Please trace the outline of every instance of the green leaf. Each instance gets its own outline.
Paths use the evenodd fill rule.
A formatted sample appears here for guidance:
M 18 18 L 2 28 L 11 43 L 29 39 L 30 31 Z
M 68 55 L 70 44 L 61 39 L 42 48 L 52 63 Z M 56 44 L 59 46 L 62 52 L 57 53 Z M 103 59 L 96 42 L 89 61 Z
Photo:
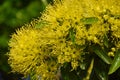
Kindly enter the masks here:
M 75 33 L 73 29 L 74 28 L 70 29 L 70 33 L 68 34 L 70 34 L 70 38 L 73 44 L 75 44 Z
M 109 43 L 107 35 L 104 35 L 104 40 L 103 41 L 105 42 L 103 42 L 106 47 L 108 48 L 108 45 Z
M 100 47 L 96 45 L 97 46 L 92 46 L 93 52 L 95 52 L 102 60 L 108 64 L 111 64 L 112 60 L 101 48 L 102 47 Z
M 116 53 L 116 54 L 112 63 L 110 67 L 108 75 L 109 74 L 111 74 L 115 72 L 120 66 L 120 48 Z
M 92 24 L 97 22 L 98 20 L 98 18 L 94 17 L 90 17 L 86 18 L 83 18 L 79 20 L 85 24 Z
M 98 79 L 101 80 L 108 80 L 108 75 L 107 70 L 108 72 L 107 67 L 107 66 L 102 60 L 98 59 L 99 60 L 96 59 L 94 67 L 95 73 L 96 74 Z M 100 66 L 101 66 L 101 67 L 100 68 Z M 105 67 L 102 67 L 103 66 Z
M 47 21 L 43 21 L 39 22 L 39 23 L 35 25 L 35 28 L 40 28 L 45 26 L 49 24 L 49 22 Z
M 96 71 L 97 75 L 99 80 L 108 80 L 108 76 L 105 71 L 97 70 Z

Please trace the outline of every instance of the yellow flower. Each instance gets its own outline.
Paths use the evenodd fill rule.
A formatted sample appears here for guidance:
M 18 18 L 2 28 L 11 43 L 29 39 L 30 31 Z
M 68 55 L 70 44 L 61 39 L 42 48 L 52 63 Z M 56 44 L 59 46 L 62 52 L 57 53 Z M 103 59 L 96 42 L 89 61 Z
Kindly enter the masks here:
M 18 71 L 25 74 L 29 73 L 29 71 L 27 71 L 28 68 L 31 69 L 36 66 L 36 60 L 35 62 L 36 57 L 39 52 L 39 48 L 38 50 L 39 45 L 37 45 L 38 41 L 38 30 L 36 30 L 30 27 L 26 28 L 27 27 L 23 27 L 19 30 L 17 30 L 16 34 L 13 34 L 11 39 L 9 43 L 10 48 L 9 57 L 9 64 L 10 62 L 12 69 L 13 67 L 13 71 Z
M 72 68 L 73 70 L 80 66 L 80 62 L 84 59 L 81 55 L 85 54 L 85 50 L 86 46 L 89 46 L 93 44 L 99 44 L 102 48 L 104 44 L 103 42 L 106 35 L 112 31 L 111 35 L 112 41 L 117 40 L 115 43 L 115 48 L 120 48 L 120 40 L 119 42 L 120 34 L 120 24 L 119 26 L 120 19 L 119 21 L 120 16 L 117 14 L 120 14 L 120 11 L 118 10 L 120 5 L 120 1 L 118 0 L 56 0 L 53 5 L 49 5 L 44 13 L 40 19 L 36 21 L 33 21 L 30 25 L 26 25 L 19 30 L 18 30 L 13 34 L 11 39 L 9 43 L 10 50 L 9 53 L 9 63 L 12 67 L 13 71 L 22 73 L 26 75 L 32 72 L 33 72 L 36 77 L 41 76 L 43 80 L 54 80 L 55 76 L 56 73 L 59 67 L 60 66 L 64 66 L 64 63 L 71 63 Z M 50 24 L 46 24 L 43 26 L 38 25 L 43 22 L 41 21 L 45 21 Z M 40 27 L 42 28 L 36 28 L 36 25 Z

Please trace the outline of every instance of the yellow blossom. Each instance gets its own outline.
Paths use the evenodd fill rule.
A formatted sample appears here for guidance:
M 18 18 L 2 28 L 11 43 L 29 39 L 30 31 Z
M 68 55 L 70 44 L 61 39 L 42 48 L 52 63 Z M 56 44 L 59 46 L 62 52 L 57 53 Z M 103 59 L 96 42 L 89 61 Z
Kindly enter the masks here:
M 30 25 L 26 25 L 20 29 L 16 31 L 17 32 L 12 35 L 12 37 L 9 42 L 10 51 L 9 52 L 9 60 L 8 58 L 9 63 L 13 70 L 13 71 L 22 73 L 26 75 L 30 74 L 33 71 L 35 76 L 41 76 L 43 80 L 54 80 L 56 73 L 60 65 L 64 66 L 64 63 L 70 63 L 72 67 L 72 70 L 77 69 L 78 66 L 79 68 L 80 63 L 84 58 L 80 55 L 86 54 L 85 50 L 86 46 L 89 46 L 93 44 L 99 44 L 102 48 L 104 44 L 103 42 L 106 35 L 110 33 L 109 37 L 110 36 L 113 36 L 111 40 L 111 41 L 118 40 L 115 42 L 115 46 L 111 46 L 117 48 L 115 47 L 120 48 L 120 40 L 119 42 L 120 34 L 120 26 L 119 21 L 120 23 L 120 16 L 117 14 L 120 14 L 120 11 L 118 10 L 120 5 L 120 1 L 118 0 L 55 0 L 53 5 L 48 5 L 47 8 L 40 19 L 36 21 L 32 21 Z M 39 25 L 40 22 L 45 21 L 51 24 L 49 24 L 42 26 Z M 35 28 L 37 24 L 41 28 Z M 110 54 L 111 57 L 111 53 L 107 53 Z M 112 50 L 114 51 L 113 47 Z

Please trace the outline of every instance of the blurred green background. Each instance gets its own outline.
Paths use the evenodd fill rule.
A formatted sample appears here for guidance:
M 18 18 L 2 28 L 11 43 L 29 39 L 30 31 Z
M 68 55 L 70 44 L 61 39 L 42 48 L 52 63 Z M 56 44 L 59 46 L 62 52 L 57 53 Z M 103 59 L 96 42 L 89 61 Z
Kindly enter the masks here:
M 18 73 L 10 73 L 11 69 L 7 62 L 8 56 L 7 58 L 6 54 L 8 51 L 8 42 L 10 38 L 10 35 L 15 32 L 15 30 L 19 28 L 23 25 L 30 22 L 31 21 L 36 18 L 40 17 L 41 15 L 40 11 L 41 12 L 43 12 L 45 8 L 49 3 L 53 1 L 54 0 L 0 0 L 0 80 L 17 80 L 19 79 L 17 78 L 22 76 Z

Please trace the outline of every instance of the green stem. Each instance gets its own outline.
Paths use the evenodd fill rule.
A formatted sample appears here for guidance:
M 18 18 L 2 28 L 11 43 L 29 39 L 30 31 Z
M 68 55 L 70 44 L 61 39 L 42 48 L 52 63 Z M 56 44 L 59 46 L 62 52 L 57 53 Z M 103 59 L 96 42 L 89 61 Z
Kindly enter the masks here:
M 92 58 L 91 63 L 88 69 L 87 74 L 87 76 L 82 80 L 89 80 L 90 78 L 91 73 L 92 73 L 94 62 L 94 58 L 93 60 Z

